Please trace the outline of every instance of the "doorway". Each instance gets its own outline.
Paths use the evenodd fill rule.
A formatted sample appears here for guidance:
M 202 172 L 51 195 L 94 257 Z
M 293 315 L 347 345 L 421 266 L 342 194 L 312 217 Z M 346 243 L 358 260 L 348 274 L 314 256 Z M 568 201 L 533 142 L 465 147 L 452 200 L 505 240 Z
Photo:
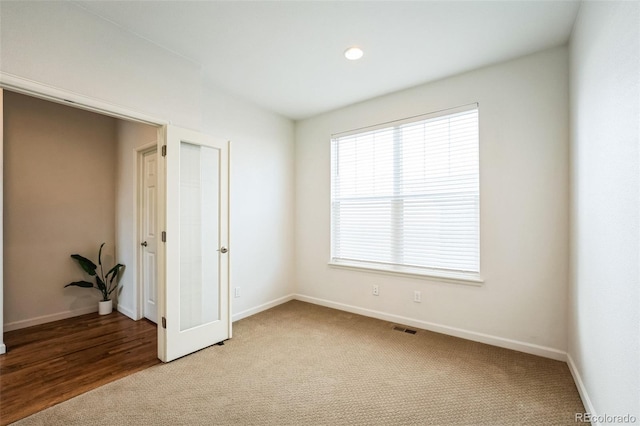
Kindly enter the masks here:
M 118 262 L 126 266 L 120 276 L 122 288 L 116 298 L 118 310 L 133 319 L 141 318 L 136 311 L 137 252 L 132 247 L 136 241 L 136 168 L 130 158 L 138 147 L 156 143 L 157 131 L 155 127 L 111 117 L 5 90 L 3 103 L 4 171 L 3 176 L 4 226 L 4 331 L 10 331 L 92 312 L 96 309 L 99 291 L 80 288 L 63 288 L 64 284 L 79 280 L 91 280 L 69 256 L 75 252 L 96 262 L 99 244 L 106 242 L 101 258 L 106 269 Z
M 212 138 L 203 134 L 168 125 L 161 125 L 162 121 L 100 101 L 18 78 L 14 77 L 1 83 L 4 87 L 13 91 L 62 104 L 72 103 L 81 109 L 100 113 L 138 123 L 151 124 L 157 129 L 157 145 L 173 153 L 168 160 L 162 148 L 163 161 L 158 161 L 157 237 L 162 233 L 162 249 L 157 249 L 157 320 L 163 324 L 158 327 L 158 357 L 165 362 L 187 354 L 231 337 L 231 316 L 228 272 L 228 188 L 229 142 Z M 218 212 L 214 217 L 203 215 L 197 232 L 202 233 L 207 229 L 218 228 L 218 240 L 206 238 L 206 246 L 198 247 L 197 240 L 203 241 L 202 236 L 190 239 L 182 233 L 183 220 L 193 216 L 191 209 L 214 205 Z M 193 300 L 199 296 L 209 297 L 213 292 L 217 293 L 217 299 L 207 301 L 209 307 L 215 307 L 217 313 L 212 316 L 205 312 L 191 324 L 184 324 L 188 317 L 180 298 L 189 297 Z M 201 174 L 197 193 L 187 196 L 188 203 L 182 197 L 189 193 L 189 173 L 180 174 L 180 170 L 187 170 L 192 166 L 199 166 L 202 172 L 213 158 L 218 166 L 213 174 L 208 172 Z M 209 259 L 217 263 L 218 272 L 212 274 L 208 267 L 191 274 L 185 264 L 197 258 L 204 252 L 208 253 Z M 129 248 L 133 256 L 138 247 L 137 233 L 131 232 L 134 242 L 125 245 L 123 250 L 118 249 L 119 258 Z M 123 286 L 122 294 L 126 299 L 128 287 L 131 300 L 137 299 L 134 285 Z M 136 317 L 135 303 L 129 311 L 120 304 L 117 309 L 132 318 Z M 133 175 L 130 179 L 119 179 L 120 183 L 136 181 Z M 202 189 L 216 187 L 206 196 Z M 4 294 L 4 282 L 0 280 L 0 294 Z M 135 184 L 129 187 L 130 192 L 137 192 Z M 180 256 L 184 250 L 191 252 L 189 256 Z M 205 330 L 215 329 L 214 337 Z M 135 223 L 136 214 L 128 216 Z M 0 353 L 5 349 L 0 339 Z M 173 236 L 168 240 L 164 239 L 166 234 Z M 187 158 L 191 164 L 182 164 Z M 129 197 L 132 202 L 136 203 L 135 197 Z M 135 160 L 129 163 L 135 168 Z M 0 321 L 0 333 L 4 329 Z M 5 248 L 0 243 L 0 252 Z M 6 306 L 5 299 L 0 308 Z
M 139 248 L 138 261 L 139 271 L 138 278 L 139 310 L 145 318 L 157 324 L 158 302 L 157 293 L 157 250 L 158 246 L 157 223 L 157 187 L 157 149 L 154 143 L 142 148 L 138 151 L 138 175 L 138 202 L 140 206 L 138 223 L 139 237 Z
M 2 176 L 3 207 L 2 212 L 4 233 L 0 247 L 4 252 L 0 295 L 4 321 L 0 321 L 0 332 L 11 331 L 85 314 L 95 311 L 99 293 L 94 290 L 78 288 L 63 288 L 64 284 L 85 278 L 80 268 L 68 257 L 74 252 L 96 261 L 99 243 L 106 242 L 102 257 L 107 267 L 118 262 L 127 265 L 121 277 L 122 289 L 118 297 L 118 310 L 134 320 L 142 317 L 137 311 L 137 269 L 136 174 L 135 156 L 137 147 L 156 147 L 158 127 L 124 120 L 6 90 L 0 90 L 2 94 L 2 138 L 0 158 L 4 169 Z
M 63 289 L 64 284 L 79 278 L 81 271 L 68 255 L 78 253 L 96 261 L 97 243 L 108 242 L 101 257 L 108 268 L 116 260 L 130 267 L 129 275 L 120 277 L 126 280 L 137 269 L 136 257 L 127 254 L 128 238 L 135 240 L 129 229 L 137 229 L 134 214 L 136 202 L 134 147 L 157 139 L 157 131 L 155 127 L 104 116 L 16 93 L 0 90 L 2 97 L 0 153 L 3 167 L 3 229 L 6 238 L 0 240 L 6 252 L 1 258 L 4 269 L 0 290 L 2 306 L 9 319 L 1 328 L 8 352 L 0 357 L 0 392 L 3 396 L 0 424 L 15 420 L 96 387 L 160 362 L 157 356 L 157 326 L 145 320 L 136 322 L 119 312 L 101 316 L 95 312 L 99 293 L 89 289 Z M 121 299 L 120 311 L 128 307 Z M 48 304 L 59 303 L 47 312 Z M 134 290 L 124 287 L 132 295 Z

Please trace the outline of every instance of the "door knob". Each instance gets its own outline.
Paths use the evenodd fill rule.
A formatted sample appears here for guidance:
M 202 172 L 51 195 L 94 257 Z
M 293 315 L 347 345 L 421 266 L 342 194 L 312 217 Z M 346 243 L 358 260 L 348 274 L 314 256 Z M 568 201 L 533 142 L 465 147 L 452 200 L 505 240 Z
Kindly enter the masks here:
M 228 249 L 227 248 L 223 246 L 223 247 L 220 248 L 219 251 L 224 254 L 228 252 Z
M 146 247 L 147 247 L 148 244 L 147 241 L 143 241 L 145 242 L 141 243 L 141 246 Z

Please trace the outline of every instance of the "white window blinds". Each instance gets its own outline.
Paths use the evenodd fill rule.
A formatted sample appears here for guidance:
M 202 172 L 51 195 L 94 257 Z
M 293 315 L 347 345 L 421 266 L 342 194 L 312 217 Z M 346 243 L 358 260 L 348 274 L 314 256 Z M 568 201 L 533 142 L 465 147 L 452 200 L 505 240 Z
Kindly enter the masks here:
M 408 269 L 414 272 L 429 274 L 429 271 L 446 271 L 466 273 L 479 273 L 479 145 L 477 104 L 463 108 L 338 135 L 332 139 L 332 193 L 331 198 L 332 220 L 332 263 L 402 271 Z

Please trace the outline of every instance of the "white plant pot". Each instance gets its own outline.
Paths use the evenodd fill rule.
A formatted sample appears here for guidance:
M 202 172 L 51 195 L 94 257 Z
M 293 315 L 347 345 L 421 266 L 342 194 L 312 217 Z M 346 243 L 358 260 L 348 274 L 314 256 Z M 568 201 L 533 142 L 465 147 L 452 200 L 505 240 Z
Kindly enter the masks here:
M 106 315 L 111 313 L 113 309 L 113 303 L 112 299 L 107 301 L 99 301 L 99 315 Z

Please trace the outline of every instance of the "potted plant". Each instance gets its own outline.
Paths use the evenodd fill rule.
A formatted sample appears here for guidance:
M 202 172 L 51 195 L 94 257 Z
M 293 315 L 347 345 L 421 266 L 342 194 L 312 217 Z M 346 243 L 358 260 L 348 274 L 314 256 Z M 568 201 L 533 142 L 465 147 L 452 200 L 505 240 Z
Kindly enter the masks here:
M 113 292 L 119 287 L 119 272 L 125 266 L 119 263 L 114 266 L 105 274 L 102 263 L 101 256 L 102 250 L 105 243 L 100 244 L 98 256 L 98 266 L 88 259 L 78 254 L 72 254 L 71 258 L 77 260 L 82 269 L 91 276 L 95 276 L 95 284 L 88 281 L 78 281 L 67 284 L 64 287 L 74 286 L 86 288 L 95 288 L 100 291 L 102 295 L 102 299 L 99 303 L 99 314 L 103 315 L 111 313 L 113 308 L 113 302 L 110 297 Z M 99 274 L 98 272 L 99 265 Z

